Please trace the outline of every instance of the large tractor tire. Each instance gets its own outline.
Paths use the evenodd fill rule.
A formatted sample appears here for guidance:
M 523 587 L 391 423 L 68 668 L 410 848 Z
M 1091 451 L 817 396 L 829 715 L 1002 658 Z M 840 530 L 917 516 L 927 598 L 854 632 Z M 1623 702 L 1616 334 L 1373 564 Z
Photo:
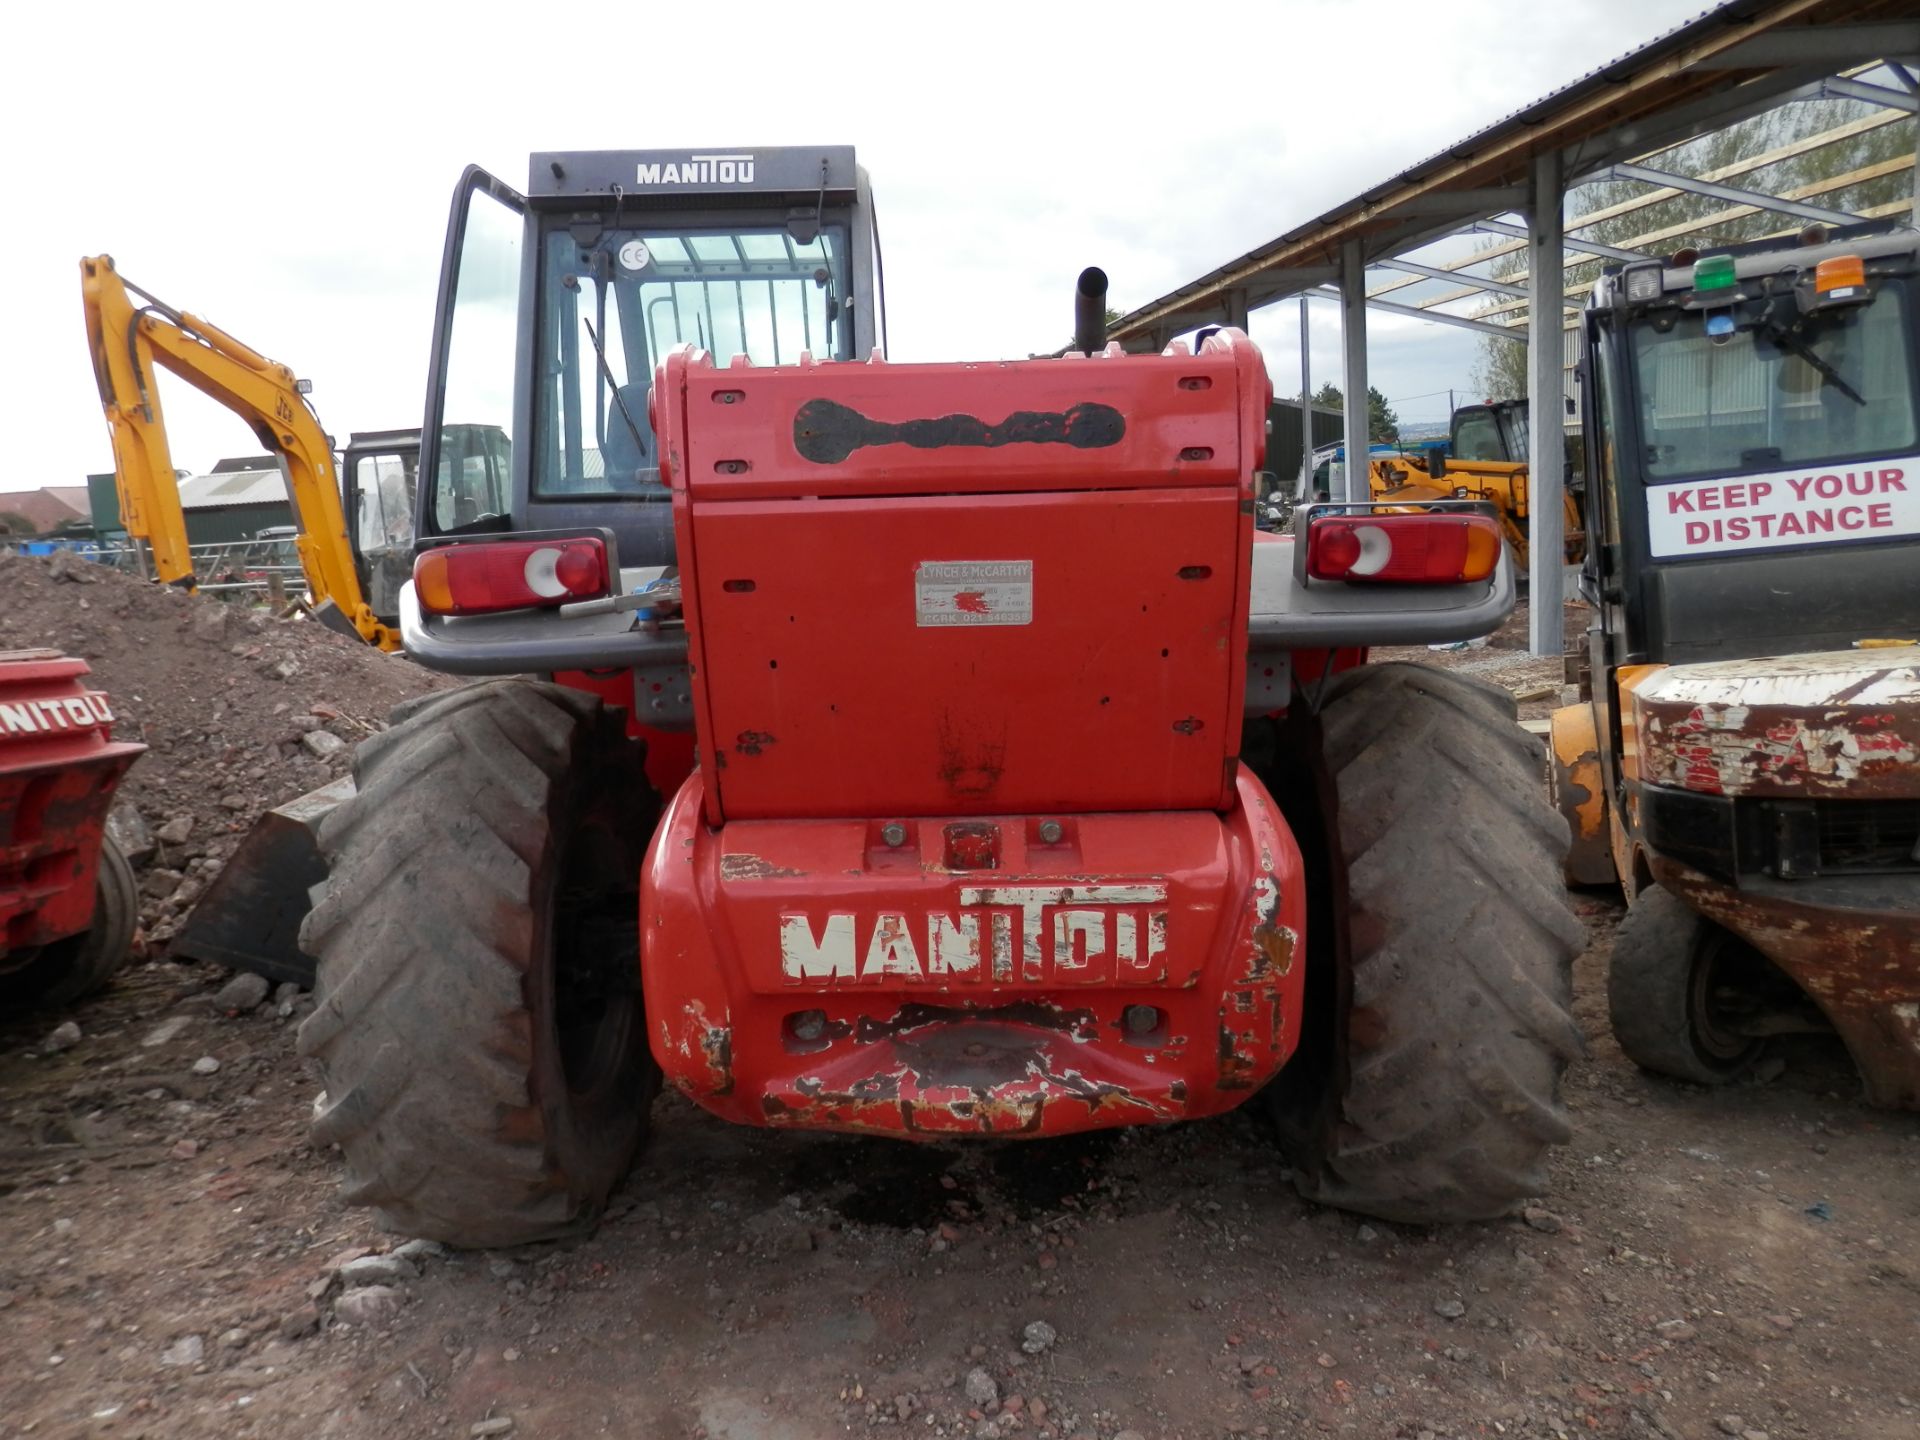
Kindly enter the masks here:
M 1738 1024 L 1742 998 L 1751 993 L 1745 975 L 1765 966 L 1739 938 L 1696 912 L 1668 890 L 1652 884 L 1638 894 L 1616 932 L 1609 964 L 1608 995 L 1612 1031 L 1626 1056 L 1644 1069 L 1704 1086 L 1723 1085 L 1745 1073 L 1762 1054 L 1766 1041 L 1741 1033 Z
M 41 947 L 37 952 L 0 975 L 0 1004 L 9 1009 L 29 1006 L 64 1007 L 105 984 L 128 960 L 138 920 L 139 888 L 130 863 L 109 834 L 103 833 L 97 872 L 93 917 L 88 931 Z
M 1329 852 L 1325 869 L 1332 935 L 1312 955 L 1346 959 L 1344 983 L 1322 989 L 1318 1016 L 1345 1033 L 1319 1043 L 1317 1074 L 1278 1089 L 1282 1122 L 1295 1150 L 1297 1186 L 1312 1200 L 1394 1221 L 1420 1223 L 1488 1220 L 1547 1190 L 1545 1157 L 1572 1134 L 1559 1091 L 1563 1071 L 1584 1048 L 1571 1008 L 1571 963 L 1586 938 L 1563 893 L 1561 872 L 1569 831 L 1544 795 L 1539 745 L 1518 728 L 1512 696 L 1500 688 L 1418 664 L 1385 664 L 1349 671 L 1333 679 L 1319 711 L 1318 809 Z
M 572 689 L 504 679 L 434 695 L 396 710 L 392 728 L 362 743 L 355 757 L 356 794 L 324 819 L 318 840 L 330 872 L 326 893 L 302 926 L 302 946 L 317 959 L 316 1010 L 300 1027 L 300 1052 L 318 1061 L 326 1085 L 311 1127 L 315 1144 L 341 1148 L 348 1202 L 374 1206 L 387 1229 L 464 1246 L 502 1246 L 553 1237 L 590 1224 L 630 1165 L 644 1134 L 659 1075 L 649 1053 L 638 983 L 637 892 L 642 857 L 660 807 L 643 773 L 644 749 L 626 738 L 621 714 Z

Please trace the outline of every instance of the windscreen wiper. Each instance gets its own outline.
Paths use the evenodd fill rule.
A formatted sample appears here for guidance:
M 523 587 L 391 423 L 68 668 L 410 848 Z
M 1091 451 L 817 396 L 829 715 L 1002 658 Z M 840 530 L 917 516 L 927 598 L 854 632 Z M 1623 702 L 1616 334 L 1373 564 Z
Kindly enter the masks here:
M 1863 395 L 1847 382 L 1837 369 L 1821 357 L 1791 330 L 1777 327 L 1773 332 L 1775 343 L 1802 359 L 1827 381 L 1862 407 L 1867 403 Z
M 600 373 L 608 386 L 615 404 L 634 439 L 638 453 L 643 457 L 647 454 L 648 446 L 629 411 L 618 383 L 611 371 L 602 343 L 591 321 L 582 316 L 582 323 L 588 334 L 596 354 Z

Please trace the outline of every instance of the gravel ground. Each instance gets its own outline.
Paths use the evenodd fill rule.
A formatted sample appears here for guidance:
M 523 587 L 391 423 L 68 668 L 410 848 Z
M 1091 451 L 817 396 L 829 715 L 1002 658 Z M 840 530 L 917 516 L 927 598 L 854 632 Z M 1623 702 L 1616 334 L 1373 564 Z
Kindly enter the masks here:
M 118 790 L 116 833 L 142 867 L 141 927 L 135 953 L 158 955 L 259 814 L 347 772 L 353 743 L 384 726 L 388 711 L 405 698 L 458 683 L 301 618 L 282 620 L 240 603 L 153 585 L 65 554 L 39 559 L 0 549 L 0 650 L 48 645 L 89 661 L 93 686 L 106 691 L 118 717 L 114 738 L 149 745 Z
M 37 1054 L 52 1019 L 0 1027 L 0 1422 L 0 1436 L 709 1436 L 714 1440 L 802 1440 L 851 1434 L 1181 1440 L 1205 1437 L 1736 1436 L 1807 1440 L 1919 1434 L 1920 1117 L 1867 1110 L 1842 1054 L 1810 1041 L 1782 1050 L 1766 1083 L 1707 1093 L 1635 1072 L 1606 1036 L 1601 953 L 1617 907 L 1594 899 L 1585 905 L 1599 945 L 1580 962 L 1578 1011 L 1591 1048 L 1569 1083 L 1577 1130 L 1537 1205 L 1509 1222 L 1428 1230 L 1368 1221 L 1301 1202 L 1258 1114 L 1073 1140 L 935 1145 L 735 1129 L 664 1097 L 647 1150 L 598 1233 L 574 1243 L 446 1256 L 380 1233 L 336 1197 L 334 1163 L 304 1140 L 314 1085 L 292 1053 L 304 997 L 281 996 L 231 1015 L 217 976 L 150 962 L 72 1014 L 82 1038 L 59 1054 Z
M 1606 1035 L 1603 956 L 1619 907 L 1592 895 L 1581 900 L 1594 940 L 1575 977 L 1589 1053 L 1569 1078 L 1577 1137 L 1553 1162 L 1551 1191 L 1511 1221 L 1431 1230 L 1369 1221 L 1303 1203 L 1257 1110 L 1200 1123 L 1058 1141 L 924 1144 L 735 1129 L 664 1097 L 642 1158 L 595 1235 L 501 1253 L 450 1253 L 382 1233 L 338 1199 L 333 1157 L 309 1148 L 304 1125 L 316 1088 L 292 1047 L 308 998 L 152 958 L 67 1015 L 0 1019 L 0 1436 L 703 1436 L 713 1440 L 801 1440 L 853 1434 L 1173 1440 L 1325 1434 L 1410 1440 L 1488 1436 L 1883 1437 L 1920 1434 L 1920 1117 L 1867 1110 L 1842 1053 L 1811 1040 L 1783 1046 L 1756 1083 L 1710 1093 L 1641 1076 Z M 331 638 L 242 615 L 200 620 L 206 601 L 116 597 L 111 586 L 86 592 L 112 620 L 49 633 L 89 659 L 153 743 L 129 794 L 156 826 L 187 812 L 227 842 L 253 808 L 304 788 L 302 714 L 336 734 L 379 723 L 390 678 L 409 693 L 434 677 Z M 145 645 L 117 638 L 143 618 L 189 646 L 202 627 L 222 630 L 175 691 L 133 674 Z M 1484 671 L 1518 691 L 1538 685 L 1509 628 L 1488 647 L 1418 657 Z M 18 596 L 21 574 L 19 561 L 0 561 L 0 593 Z

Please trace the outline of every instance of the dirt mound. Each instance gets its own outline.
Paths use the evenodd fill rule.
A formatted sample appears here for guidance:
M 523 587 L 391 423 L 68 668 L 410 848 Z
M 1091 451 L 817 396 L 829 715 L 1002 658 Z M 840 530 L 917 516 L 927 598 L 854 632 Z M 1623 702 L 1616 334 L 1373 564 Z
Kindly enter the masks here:
M 146 822 L 154 849 L 141 865 L 142 939 L 155 948 L 167 940 L 261 812 L 347 772 L 353 743 L 384 726 L 389 709 L 406 698 L 459 683 L 301 619 L 279 620 L 242 603 L 153 585 L 64 554 L 47 559 L 0 553 L 0 650 L 44 645 L 87 660 L 118 717 L 114 737 L 150 746 L 123 783 L 118 796 Z

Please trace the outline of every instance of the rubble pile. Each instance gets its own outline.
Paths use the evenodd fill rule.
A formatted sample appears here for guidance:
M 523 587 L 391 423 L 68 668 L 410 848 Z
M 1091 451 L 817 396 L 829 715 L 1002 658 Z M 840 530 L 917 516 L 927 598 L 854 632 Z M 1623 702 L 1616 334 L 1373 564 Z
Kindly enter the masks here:
M 113 829 L 141 875 L 141 943 L 156 951 L 172 934 L 260 813 L 348 772 L 353 743 L 383 727 L 390 708 L 407 698 L 458 683 L 299 617 L 283 620 L 238 602 L 146 583 L 64 552 L 43 559 L 0 552 L 0 650 L 48 646 L 87 661 L 117 716 L 115 738 L 149 745 L 120 788 Z

